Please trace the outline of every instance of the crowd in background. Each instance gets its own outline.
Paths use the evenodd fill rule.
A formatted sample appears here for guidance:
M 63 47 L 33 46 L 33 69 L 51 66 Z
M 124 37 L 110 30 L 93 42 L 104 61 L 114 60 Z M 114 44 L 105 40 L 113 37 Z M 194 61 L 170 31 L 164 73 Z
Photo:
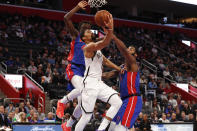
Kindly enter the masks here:
M 42 112 L 41 107 L 38 107 L 37 109 L 28 101 L 26 102 L 21 102 L 17 104 L 16 104 L 12 102 L 7 103 L 3 105 L 0 105 L 0 110 L 1 118 L 0 127 L 4 126 L 12 128 L 12 124 L 15 123 L 49 123 L 47 122 L 55 123 L 56 121 L 54 113 L 50 112 L 45 116 L 45 113 Z
M 165 30 L 152 30 L 130 27 L 121 27 L 115 28 L 115 32 L 118 37 L 125 42 L 126 46 L 131 45 L 135 46 L 138 53 L 138 61 L 140 66 L 143 59 L 144 59 L 157 67 L 157 74 L 146 67 L 141 66 L 141 76 L 140 80 L 144 103 L 142 112 L 137 120 L 135 124 L 136 129 L 141 129 L 147 126 L 147 130 L 152 122 L 174 122 L 178 121 L 191 122 L 197 121 L 197 104 L 193 101 L 186 101 L 182 100 L 181 95 L 176 93 L 172 93 L 170 83 L 161 81 L 158 77 L 167 77 L 173 81 L 190 83 L 195 87 L 197 87 L 197 51 L 181 43 L 181 39 L 190 39 L 189 36 L 180 33 L 172 34 Z M 52 90 L 58 90 L 59 87 L 66 91 L 67 83 L 65 79 L 65 70 L 68 63 L 67 58 L 70 47 L 71 37 L 64 26 L 63 22 L 48 20 L 33 16 L 31 17 L 25 17 L 18 15 L 1 14 L 0 19 L 3 21 L 0 21 L 0 60 L 4 62 L 8 67 L 9 73 L 28 73 L 40 84 L 44 87 L 46 91 L 52 99 L 62 97 L 66 92 L 61 96 L 54 96 L 55 94 L 50 92 Z M 38 123 L 50 118 L 55 119 L 51 111 L 46 118 L 43 113 L 40 117 L 40 108 L 36 109 L 28 103 L 20 103 L 19 106 L 15 106 L 11 103 L 5 107 L 5 112 L 8 116 L 8 120 L 14 122 L 32 122 Z M 123 59 L 112 40 L 109 46 L 102 50 L 103 54 L 109 59 L 118 65 L 123 64 Z M 100 102 L 97 102 L 91 122 L 98 125 L 108 106 Z M 21 56 L 9 50 L 13 50 L 10 44 L 13 41 L 17 41 L 30 48 L 25 50 L 25 55 Z M 66 105 L 70 107 L 65 112 L 65 122 L 70 116 L 77 103 L 76 99 L 72 102 Z M 117 79 L 112 79 L 106 82 L 115 89 L 119 91 Z M 144 89 L 145 85 L 148 89 L 155 90 L 156 96 L 153 94 L 145 94 Z M 36 48 L 31 48 L 33 45 Z M 109 69 L 105 69 L 107 72 Z

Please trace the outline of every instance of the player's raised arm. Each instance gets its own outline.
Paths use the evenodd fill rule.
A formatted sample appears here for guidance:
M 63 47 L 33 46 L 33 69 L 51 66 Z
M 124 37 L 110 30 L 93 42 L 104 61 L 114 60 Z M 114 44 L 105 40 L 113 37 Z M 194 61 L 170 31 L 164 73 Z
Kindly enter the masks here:
M 135 55 L 134 57 L 135 50 L 133 50 L 131 49 L 129 53 L 128 49 L 122 41 L 114 35 L 113 36 L 113 40 L 115 41 L 116 45 L 120 52 L 124 57 L 126 60 L 126 62 L 130 69 L 128 70 L 131 70 L 135 72 L 138 71 L 138 67 L 137 65 Z
M 105 47 L 110 43 L 113 35 L 113 18 L 111 14 L 107 16 L 109 17 L 108 18 L 107 22 L 108 20 L 107 24 L 105 21 L 105 27 L 107 27 L 107 33 L 104 39 L 100 41 L 93 43 L 95 42 L 92 42 L 83 48 L 85 51 L 92 52 L 103 49 Z
M 81 1 L 81 3 L 80 1 L 76 7 L 75 7 L 69 12 L 64 16 L 64 21 L 69 32 L 73 38 L 76 38 L 79 34 L 79 32 L 75 28 L 71 20 L 71 18 L 75 13 L 81 9 L 85 9 L 85 7 L 89 4 L 85 1 Z

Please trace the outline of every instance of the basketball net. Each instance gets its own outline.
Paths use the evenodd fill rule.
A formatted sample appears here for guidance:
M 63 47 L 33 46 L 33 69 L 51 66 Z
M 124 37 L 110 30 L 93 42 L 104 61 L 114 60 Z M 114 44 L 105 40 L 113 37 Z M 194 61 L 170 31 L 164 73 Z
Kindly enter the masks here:
M 88 0 L 88 3 L 92 9 L 94 6 L 96 8 L 101 7 L 106 4 L 107 4 L 107 1 L 105 0 Z

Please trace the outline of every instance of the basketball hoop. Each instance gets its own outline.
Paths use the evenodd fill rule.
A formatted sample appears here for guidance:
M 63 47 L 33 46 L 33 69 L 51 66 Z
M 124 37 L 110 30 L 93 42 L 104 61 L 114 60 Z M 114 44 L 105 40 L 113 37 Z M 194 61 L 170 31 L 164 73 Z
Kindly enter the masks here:
M 92 9 L 94 6 L 96 8 L 101 7 L 106 4 L 107 4 L 107 1 L 105 0 L 88 0 L 88 3 Z

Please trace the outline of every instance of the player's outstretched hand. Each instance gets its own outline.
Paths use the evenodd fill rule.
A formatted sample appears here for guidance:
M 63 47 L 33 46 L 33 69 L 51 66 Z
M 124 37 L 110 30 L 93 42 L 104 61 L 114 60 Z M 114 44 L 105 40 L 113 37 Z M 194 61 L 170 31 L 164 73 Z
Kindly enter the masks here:
M 78 4 L 78 5 L 81 9 L 85 10 L 85 8 L 88 4 L 88 2 L 84 0 L 82 2 L 81 0 Z
M 114 26 L 113 22 L 113 18 L 111 14 L 107 16 L 107 20 L 105 21 L 104 22 L 105 26 L 107 29 L 108 30 L 112 30 L 113 31 Z

